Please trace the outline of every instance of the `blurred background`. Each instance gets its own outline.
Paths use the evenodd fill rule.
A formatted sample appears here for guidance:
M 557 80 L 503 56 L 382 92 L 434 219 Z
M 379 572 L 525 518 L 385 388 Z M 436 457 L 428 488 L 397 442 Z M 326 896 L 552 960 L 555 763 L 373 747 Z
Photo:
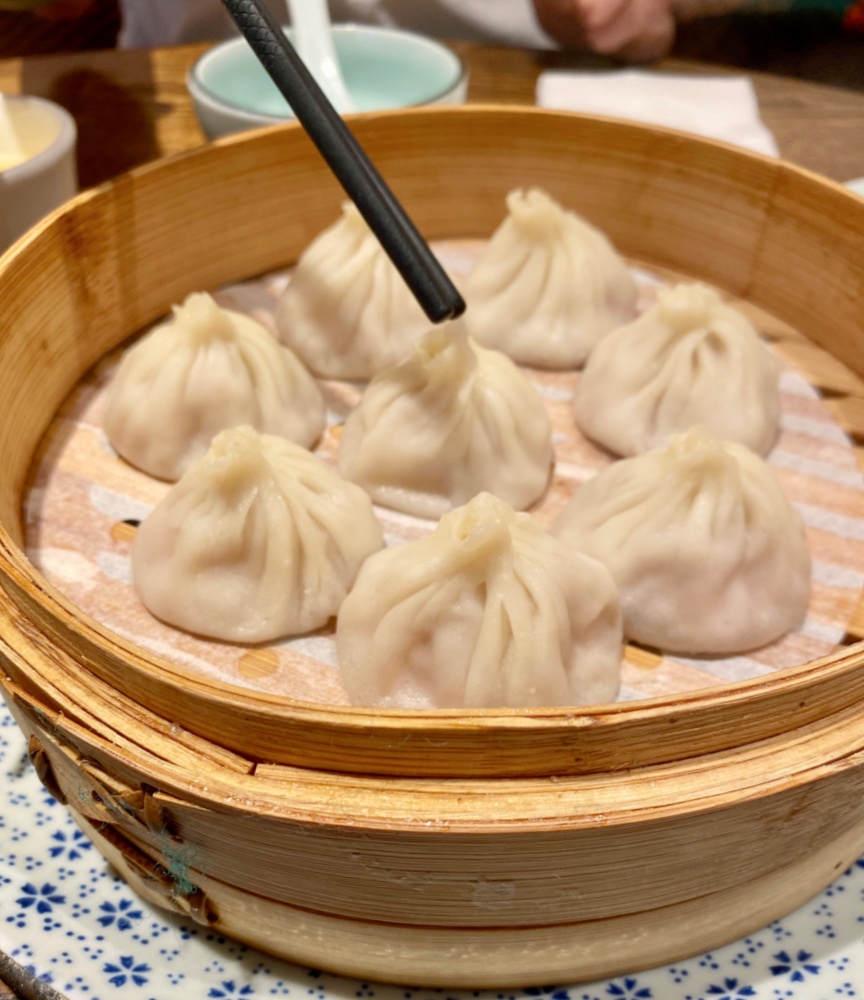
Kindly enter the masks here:
M 725 66 L 775 73 L 864 91 L 864 6 L 859 4 L 844 28 L 831 10 L 803 9 L 770 13 L 750 12 L 700 18 L 680 23 L 671 56 Z M 34 0 L 0 0 L 0 58 L 111 48 L 115 45 L 121 25 L 118 0 L 61 0 L 31 11 Z M 599 57 L 577 57 L 584 64 L 598 61 Z M 821 3 L 810 1 L 805 7 L 819 7 Z

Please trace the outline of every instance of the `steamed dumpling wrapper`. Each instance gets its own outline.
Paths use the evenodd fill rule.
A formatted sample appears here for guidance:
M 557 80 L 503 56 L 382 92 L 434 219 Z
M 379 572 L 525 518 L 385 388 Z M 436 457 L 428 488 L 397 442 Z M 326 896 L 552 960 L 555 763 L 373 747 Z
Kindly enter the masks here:
M 609 334 L 598 344 L 580 378 L 573 400 L 577 425 L 587 436 L 618 455 L 633 456 L 667 443 L 670 435 L 700 424 L 720 439 L 741 443 L 761 455 L 767 454 L 777 437 L 780 419 L 779 364 L 746 317 L 723 301 L 713 289 L 697 284 L 685 284 L 662 290 L 656 303 L 635 321 Z
M 406 358 L 418 337 L 431 325 L 407 285 L 354 205 L 346 201 L 341 220 L 318 236 L 301 255 L 292 277 L 277 306 L 276 318 L 280 339 L 297 353 L 312 371 L 321 377 L 365 380 Z
M 681 653 L 731 654 L 763 646 L 797 626 L 806 614 L 810 589 L 810 562 L 802 520 L 785 496 L 770 467 L 747 447 L 713 439 L 702 428 L 674 437 L 668 447 L 616 463 L 582 485 L 563 510 L 552 531 L 570 551 L 586 553 L 606 564 L 619 590 L 626 637 L 652 646 Z
M 508 216 L 495 233 L 463 286 L 468 308 L 464 317 L 470 335 L 485 346 L 500 350 L 519 363 L 553 369 L 581 368 L 600 337 L 636 316 L 637 289 L 627 267 L 605 235 L 571 211 L 565 209 L 539 189 L 515 190 L 507 196 Z
M 187 631 L 227 641 L 253 643 L 306 632 L 324 625 L 336 613 L 365 558 L 382 547 L 383 535 L 368 497 L 360 488 L 344 481 L 310 452 L 283 439 L 259 434 L 249 426 L 219 433 L 207 454 L 193 465 L 140 526 L 131 551 L 135 589 L 146 608 L 159 619 Z
M 496 494 L 518 509 L 526 508 L 541 496 L 547 487 L 553 458 L 550 421 L 541 396 L 506 356 L 473 344 L 458 321 L 442 325 L 425 334 L 409 360 L 378 375 L 367 388 L 357 408 L 348 416 L 341 439 L 338 460 L 341 474 L 364 487 L 378 504 L 422 517 L 435 518 L 484 490 Z
M 173 318 L 155 328 L 125 354 L 109 390 L 104 425 L 110 443 L 128 463 L 155 477 L 173 482 L 206 451 L 215 435 L 222 430 L 244 424 L 308 447 L 318 439 L 325 425 L 325 406 L 320 388 L 301 362 L 259 323 L 246 315 L 222 308 L 207 293 L 194 293 L 173 310 Z
M 346 687 L 353 705 L 418 709 L 564 706 L 612 701 L 619 686 L 622 637 L 620 610 L 612 579 L 601 564 L 577 553 L 569 553 L 528 514 L 519 514 L 497 497 L 484 493 L 443 517 L 434 532 L 425 538 L 386 549 L 368 559 L 342 608 L 337 623 L 337 654 Z

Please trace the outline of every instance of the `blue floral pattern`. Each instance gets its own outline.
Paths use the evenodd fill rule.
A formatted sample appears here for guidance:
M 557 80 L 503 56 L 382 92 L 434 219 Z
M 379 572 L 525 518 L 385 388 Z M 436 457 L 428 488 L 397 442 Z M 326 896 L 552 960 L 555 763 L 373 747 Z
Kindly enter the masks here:
M 254 990 L 248 984 L 238 987 L 233 980 L 222 983 L 218 988 L 211 988 L 208 997 L 213 998 L 230 998 L 254 995 Z
M 611 996 L 629 1000 L 648 1000 L 653 997 L 653 993 L 649 987 L 641 987 L 637 979 L 628 976 L 621 984 L 615 983 L 611 983 L 607 988 L 606 993 Z
M 14 901 L 23 909 L 34 906 L 37 913 L 44 914 L 53 913 L 53 904 L 61 904 L 65 902 L 65 897 L 57 892 L 53 885 L 46 883 L 39 888 L 30 883 L 23 885 L 22 897 Z
M 746 985 L 740 984 L 737 978 L 725 978 L 721 985 L 712 984 L 706 991 L 711 1000 L 736 1000 L 736 998 L 752 997 L 757 995 L 753 987 Z
M 75 829 L 70 832 L 58 828 L 51 835 L 52 844 L 49 848 L 49 854 L 51 858 L 59 858 L 63 857 L 70 861 L 79 860 L 82 856 L 81 852 L 88 849 L 92 850 L 92 845 L 82 830 Z
M 104 927 L 115 925 L 118 931 L 123 931 L 131 929 L 135 922 L 141 921 L 144 915 L 142 910 L 134 908 L 133 902 L 129 899 L 122 899 L 117 903 L 106 901 L 100 904 L 99 909 L 102 913 L 96 920 Z
M 793 982 L 803 982 L 807 974 L 818 975 L 820 970 L 819 965 L 810 961 L 813 957 L 811 953 L 801 949 L 797 953 L 793 959 L 785 950 L 773 956 L 779 964 L 771 966 L 772 975 L 781 976 L 787 973 L 791 973 L 790 978 Z
M 110 963 L 104 965 L 103 972 L 109 975 L 108 982 L 115 987 L 122 987 L 126 985 L 128 980 L 140 987 L 148 982 L 148 978 L 143 974 L 151 971 L 146 963 L 140 962 L 136 964 L 133 956 L 122 956 L 119 961 L 119 965 Z
M 281 962 L 157 909 L 137 898 L 111 871 L 67 813 L 47 797 L 27 761 L 24 740 L 0 700 L 0 948 L 72 1000 L 166 1000 L 177 995 L 203 1000 L 256 1000 L 293 995 L 294 1000 L 332 1000 L 349 997 L 377 1000 L 722 1000 L 864 1000 L 864 857 L 819 897 L 793 915 L 723 949 L 663 968 L 577 986 L 552 985 L 509 991 L 438 991 L 350 981 L 318 970 L 309 970 Z

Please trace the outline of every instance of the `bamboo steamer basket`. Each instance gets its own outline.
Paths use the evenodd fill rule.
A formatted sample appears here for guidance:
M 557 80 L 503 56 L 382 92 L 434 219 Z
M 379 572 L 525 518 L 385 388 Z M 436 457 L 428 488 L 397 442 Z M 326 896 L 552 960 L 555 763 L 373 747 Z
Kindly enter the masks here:
M 639 702 L 569 710 L 375 711 L 303 703 L 209 681 L 136 648 L 71 606 L 23 555 L 22 502 L 32 456 L 61 402 L 95 361 L 189 293 L 289 264 L 336 213 L 342 194 L 299 127 L 285 126 L 231 139 L 133 173 L 75 199 L 35 229 L 0 260 L 0 584 L 0 688 L 30 744 L 30 756 L 41 779 L 136 890 L 154 902 L 284 957 L 348 974 L 422 985 L 496 987 L 595 978 L 668 962 L 737 938 L 792 910 L 823 888 L 864 849 L 864 615 L 860 601 L 844 648 L 829 657 L 752 681 Z M 479 237 L 492 232 L 509 189 L 534 183 L 588 215 L 629 257 L 707 280 L 793 324 L 811 340 L 800 349 L 816 384 L 830 390 L 832 410 L 853 435 L 864 435 L 864 204 L 838 186 L 783 163 L 667 131 L 582 116 L 519 109 L 465 107 L 357 117 L 354 131 L 428 238 Z

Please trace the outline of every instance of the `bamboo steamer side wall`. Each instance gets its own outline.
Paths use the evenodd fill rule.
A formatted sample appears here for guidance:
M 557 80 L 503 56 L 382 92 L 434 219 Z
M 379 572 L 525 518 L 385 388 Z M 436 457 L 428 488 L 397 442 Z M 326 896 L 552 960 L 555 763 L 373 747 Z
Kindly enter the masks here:
M 855 860 L 861 841 L 861 830 L 844 832 L 801 864 L 780 868 L 753 882 L 743 896 L 738 887 L 644 913 L 596 921 L 580 921 L 543 927 L 435 928 L 382 925 L 298 909 L 252 895 L 193 871 L 207 904 L 196 901 L 194 920 L 288 959 L 357 977 L 436 987 L 494 988 L 580 981 L 628 973 L 671 962 L 734 941 L 803 904 Z M 73 814 L 82 829 L 139 894 L 165 908 L 187 914 L 186 906 L 170 896 L 153 872 L 153 863 L 141 846 Z
M 60 209 L 0 260 L 4 309 L 0 319 L 0 468 L 0 581 L 11 599 L 9 615 L 18 630 L 31 630 L 47 676 L 63 674 L 65 683 L 82 683 L 58 652 L 152 710 L 225 748 L 264 761 L 387 774 L 569 774 L 673 760 L 775 735 L 794 721 L 803 726 L 864 693 L 864 660 L 860 648 L 756 682 L 635 706 L 617 706 L 585 712 L 373 713 L 300 704 L 199 680 L 173 664 L 143 654 L 74 609 L 35 572 L 20 551 L 20 504 L 31 456 L 52 415 L 76 381 L 99 357 L 188 293 L 287 264 L 336 214 L 341 193 L 299 127 L 289 126 L 237 138 L 135 172 Z M 539 184 L 605 228 L 624 253 L 707 279 L 770 309 L 810 333 L 845 363 L 861 371 L 860 303 L 864 292 L 864 204 L 838 187 L 778 162 L 658 129 L 531 110 L 460 108 L 365 116 L 354 122 L 356 133 L 428 238 L 488 235 L 504 215 L 503 195 L 513 187 Z
M 864 199 L 856 196 L 849 200 L 837 185 L 800 182 L 797 176 L 784 172 L 778 174 L 759 249 L 754 259 L 751 280 L 746 291 L 772 311 L 791 319 L 812 341 L 826 349 L 860 375 L 864 375 L 864 263 Z
M 448 833 L 446 822 L 419 824 L 422 834 L 372 828 L 354 803 L 344 802 L 341 827 L 322 822 L 300 825 L 276 813 L 268 799 L 268 779 L 239 778 L 229 803 L 217 783 L 209 789 L 209 805 L 196 805 L 199 824 L 190 823 L 190 803 L 154 790 L 151 784 L 130 785 L 112 773 L 111 749 L 61 717 L 26 703 L 13 693 L 9 704 L 30 739 L 30 755 L 48 789 L 69 804 L 82 827 L 136 890 L 154 902 L 285 957 L 359 975 L 438 985 L 502 985 L 612 974 L 664 962 L 732 940 L 808 899 L 847 866 L 864 846 L 861 787 L 863 755 L 858 750 L 833 761 L 830 740 L 816 753 L 823 761 L 796 790 L 800 760 L 791 746 L 784 755 L 788 781 L 766 781 L 765 793 L 729 795 L 725 808 L 711 806 L 669 822 L 646 820 L 639 805 L 652 775 L 633 782 L 630 820 L 594 815 L 591 829 L 507 831 L 507 821 L 516 817 L 501 801 L 494 782 L 473 783 L 488 802 L 489 820 L 473 835 Z M 419 791 L 392 779 L 367 796 L 367 805 Z M 159 765 L 141 755 L 137 763 L 125 755 L 126 776 L 143 773 L 150 781 L 161 778 Z M 580 799 L 581 794 L 535 781 L 521 783 L 537 797 Z M 472 782 L 439 782 L 437 795 L 455 807 Z M 213 780 L 205 761 L 201 771 L 184 776 L 190 788 Z M 335 776 L 318 775 L 341 799 L 344 788 Z M 297 796 L 285 791 L 282 811 L 298 808 Z M 726 835 L 734 825 L 742 832 L 732 851 Z M 715 766 L 720 781 L 734 776 Z M 210 842 L 192 839 L 203 832 Z
M 134 708 L 99 704 L 70 718 L 68 702 L 37 699 L 7 679 L 4 684 L 11 709 L 31 742 L 31 754 L 48 789 L 95 822 L 108 824 L 168 859 L 191 858 L 206 874 L 250 894 L 343 917 L 397 924 L 462 927 L 486 926 L 493 903 L 496 926 L 553 924 L 571 920 L 575 899 L 580 920 L 603 919 L 673 904 L 748 884 L 779 867 L 799 864 L 847 830 L 864 847 L 864 722 L 856 706 L 773 740 L 672 764 L 568 779 L 476 780 L 387 779 L 272 766 L 244 768 L 239 760 L 219 760 L 202 741 L 195 746 L 160 719 L 134 717 Z

